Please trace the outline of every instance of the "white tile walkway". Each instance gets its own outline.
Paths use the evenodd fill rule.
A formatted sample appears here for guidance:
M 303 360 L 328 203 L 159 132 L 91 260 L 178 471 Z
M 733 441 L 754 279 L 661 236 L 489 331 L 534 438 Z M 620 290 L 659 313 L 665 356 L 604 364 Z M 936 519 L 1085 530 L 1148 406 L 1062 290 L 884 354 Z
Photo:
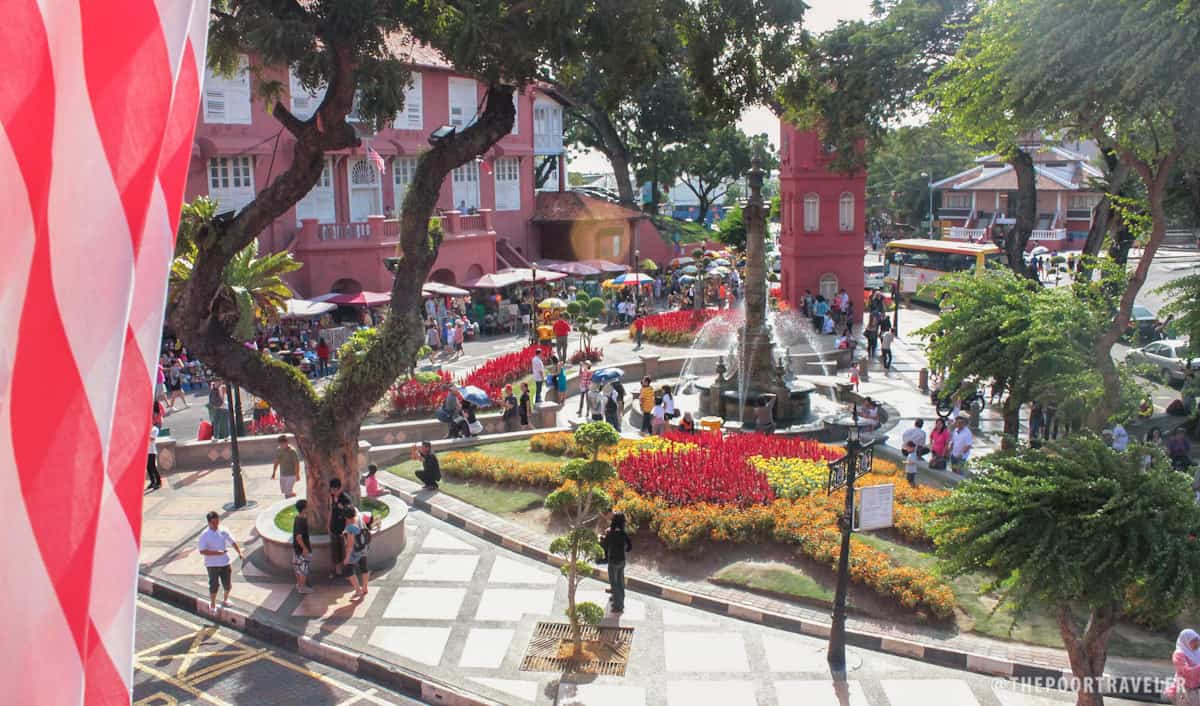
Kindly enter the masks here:
M 470 581 L 479 561 L 479 556 L 463 555 L 431 554 L 417 554 L 414 558 L 404 576 L 404 581 L 455 582 L 465 582 Z
M 493 669 L 499 668 L 509 650 L 514 634 L 514 630 L 507 629 L 473 628 L 468 634 L 459 663 L 460 667 L 475 667 Z
M 666 632 L 664 636 L 666 669 L 670 672 L 748 672 L 749 666 L 743 636 L 734 632 Z

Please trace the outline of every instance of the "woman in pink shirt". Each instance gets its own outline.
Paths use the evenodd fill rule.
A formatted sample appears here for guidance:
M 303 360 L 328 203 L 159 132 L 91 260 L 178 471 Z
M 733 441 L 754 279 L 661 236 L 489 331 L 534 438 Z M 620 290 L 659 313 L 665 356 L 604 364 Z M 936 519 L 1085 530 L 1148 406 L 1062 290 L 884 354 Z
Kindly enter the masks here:
M 945 420 L 939 417 L 936 421 L 933 429 L 930 434 L 930 450 L 934 458 L 942 458 L 946 456 L 950 433 L 946 425 Z
M 381 494 L 381 490 L 376 474 L 378 469 L 376 464 L 369 464 L 366 478 L 364 483 L 367 497 L 372 498 L 378 498 Z
M 1172 659 L 1176 675 L 1174 683 L 1167 688 L 1166 695 L 1176 706 L 1200 706 L 1200 634 L 1191 629 L 1185 629 L 1180 633 Z

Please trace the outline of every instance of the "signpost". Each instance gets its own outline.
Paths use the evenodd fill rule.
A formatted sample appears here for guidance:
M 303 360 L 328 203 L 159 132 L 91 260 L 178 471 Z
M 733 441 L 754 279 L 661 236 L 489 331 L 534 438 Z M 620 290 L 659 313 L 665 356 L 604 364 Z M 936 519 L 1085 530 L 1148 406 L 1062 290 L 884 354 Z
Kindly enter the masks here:
M 889 484 L 864 487 L 859 490 L 859 499 L 856 530 L 864 531 L 887 528 L 893 526 L 894 494 L 894 484 Z
M 845 637 L 846 605 L 849 581 L 850 540 L 854 519 L 854 483 L 860 477 L 870 472 L 873 464 L 874 440 L 861 444 L 858 413 L 856 404 L 852 412 L 852 422 L 848 430 L 845 456 L 829 463 L 829 473 L 827 488 L 829 494 L 842 487 L 846 489 L 844 513 L 839 523 L 842 532 L 834 606 L 827 658 L 835 679 L 844 679 L 846 670 L 845 649 Z

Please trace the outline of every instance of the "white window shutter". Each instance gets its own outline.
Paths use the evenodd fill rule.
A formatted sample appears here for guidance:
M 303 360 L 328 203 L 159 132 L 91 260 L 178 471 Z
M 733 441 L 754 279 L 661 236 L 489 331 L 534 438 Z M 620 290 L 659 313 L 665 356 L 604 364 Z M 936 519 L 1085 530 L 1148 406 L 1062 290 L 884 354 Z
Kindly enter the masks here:
M 210 76 L 206 82 L 205 96 L 204 100 L 205 106 L 205 123 L 226 123 L 226 94 L 224 84 Z
M 393 126 L 396 129 L 419 130 L 423 129 L 423 99 L 422 74 L 418 72 L 412 72 L 411 81 L 405 91 L 403 112 L 396 117 Z
M 308 120 L 320 105 L 326 93 L 326 88 L 322 87 L 312 94 L 305 89 L 294 72 L 289 69 L 289 90 L 291 98 L 291 110 L 294 116 L 302 120 Z

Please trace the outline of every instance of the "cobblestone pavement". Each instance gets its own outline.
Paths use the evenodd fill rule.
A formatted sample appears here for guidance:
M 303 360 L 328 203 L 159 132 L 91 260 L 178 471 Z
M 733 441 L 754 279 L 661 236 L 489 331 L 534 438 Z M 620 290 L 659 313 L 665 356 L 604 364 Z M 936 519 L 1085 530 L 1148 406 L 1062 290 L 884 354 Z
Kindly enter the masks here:
M 552 568 L 481 539 L 423 512 L 412 511 L 406 521 L 407 545 L 396 561 L 376 567 L 367 599 L 351 603 L 348 583 L 319 581 L 312 595 L 295 594 L 289 577 L 271 575 L 259 567 L 253 508 L 223 513 L 223 525 L 245 546 L 250 561 L 237 563 L 232 601 L 265 622 L 375 656 L 507 704 L 722 706 L 807 706 L 1051 706 L 1072 701 L 1065 692 L 1027 692 L 1002 681 L 889 655 L 851 648 L 849 684 L 840 695 L 830 678 L 821 639 L 786 632 L 631 592 L 623 615 L 607 614 L 604 625 L 634 628 L 626 676 L 601 676 L 565 683 L 560 673 L 520 671 L 521 661 L 537 622 L 561 620 L 566 601 L 565 580 Z M 220 507 L 230 492 L 226 469 L 170 475 L 168 486 L 150 497 L 145 516 L 142 570 L 199 595 L 206 592 L 203 563 L 194 546 L 206 510 Z M 277 699 L 270 678 L 245 676 L 245 683 L 231 683 L 223 699 L 230 703 L 281 703 L 293 700 L 290 690 Z M 246 468 L 248 496 L 266 501 L 277 493 L 266 466 Z M 579 591 L 582 599 L 605 603 L 604 585 L 588 580 Z M 336 703 L 340 700 L 305 697 L 309 703 Z M 162 642 L 166 637 L 150 636 L 148 642 Z M 138 633 L 156 628 L 142 624 Z
M 137 604 L 133 700 L 134 706 L 173 706 L 177 704 L 306 704 L 373 705 L 422 703 L 389 692 L 369 682 L 268 646 L 250 637 L 208 624 L 169 605 L 140 596 Z

